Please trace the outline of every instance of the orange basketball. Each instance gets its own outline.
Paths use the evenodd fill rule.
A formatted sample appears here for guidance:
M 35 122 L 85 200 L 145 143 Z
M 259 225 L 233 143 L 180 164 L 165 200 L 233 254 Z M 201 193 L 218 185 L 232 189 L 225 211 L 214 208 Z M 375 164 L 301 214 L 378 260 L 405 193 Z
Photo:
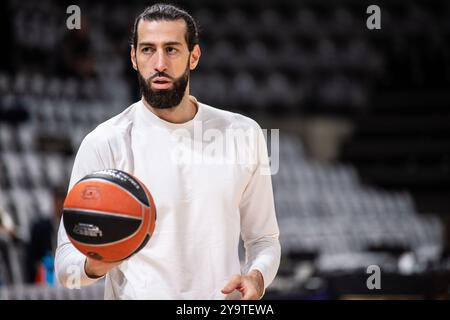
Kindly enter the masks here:
M 123 260 L 133 255 L 146 245 L 154 230 L 156 218 L 156 210 L 152 196 L 143 183 L 128 173 L 114 169 L 107 169 L 89 174 L 75 184 L 68 194 L 64 202 L 63 219 L 65 229 L 69 238 L 75 247 L 84 254 L 92 258 L 106 262 L 114 262 Z

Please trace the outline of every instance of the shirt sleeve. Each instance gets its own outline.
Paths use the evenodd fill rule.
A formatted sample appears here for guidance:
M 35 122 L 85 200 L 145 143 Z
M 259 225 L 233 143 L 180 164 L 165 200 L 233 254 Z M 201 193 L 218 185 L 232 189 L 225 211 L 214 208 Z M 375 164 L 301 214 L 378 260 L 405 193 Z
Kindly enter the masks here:
M 63 224 L 64 215 L 60 223 L 58 232 L 57 247 L 55 255 L 55 267 L 56 277 L 62 286 L 70 288 L 74 288 L 91 284 L 102 278 L 91 278 L 86 275 L 84 267 L 86 257 L 72 245 L 68 237 Z M 109 153 L 107 148 L 108 144 L 103 143 L 94 138 L 92 133 L 87 135 L 82 142 L 75 158 L 69 185 L 69 191 L 74 185 L 74 184 L 86 175 L 95 171 L 109 168 L 111 164 Z
M 256 130 L 256 167 L 243 193 L 240 204 L 241 222 L 241 234 L 245 250 L 245 259 L 244 272 L 245 274 L 253 270 L 257 270 L 261 272 L 264 280 L 264 290 L 270 285 L 275 277 L 279 267 L 281 254 L 281 249 L 279 241 L 279 231 L 275 209 L 271 177 L 269 167 L 269 162 L 267 148 L 264 136 L 259 125 Z

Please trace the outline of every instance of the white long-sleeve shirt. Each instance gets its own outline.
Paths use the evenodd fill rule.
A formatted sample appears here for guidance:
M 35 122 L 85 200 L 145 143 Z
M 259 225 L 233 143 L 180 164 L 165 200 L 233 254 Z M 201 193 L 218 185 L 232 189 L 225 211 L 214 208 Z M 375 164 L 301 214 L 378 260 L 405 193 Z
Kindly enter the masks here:
M 145 184 L 154 198 L 157 214 L 156 226 L 152 237 L 143 249 L 107 273 L 105 283 L 105 299 L 217 299 L 240 298 L 237 294 L 226 296 L 220 291 L 234 274 L 245 274 L 254 269 L 259 270 L 263 276 L 265 289 L 273 280 L 279 267 L 280 257 L 279 231 L 275 213 L 271 177 L 267 172 L 268 156 L 264 136 L 259 126 L 254 120 L 239 114 L 218 109 L 198 102 L 193 96 L 189 97 L 197 106 L 197 112 L 193 120 L 180 124 L 170 123 L 156 116 L 140 101 L 133 104 L 121 113 L 98 126 L 84 138 L 75 159 L 69 189 L 84 176 L 94 171 L 113 168 L 125 171 L 135 176 Z M 61 220 L 58 235 L 58 243 L 55 260 L 56 275 L 63 286 L 72 286 L 78 282 L 82 285 L 89 285 L 99 280 L 87 276 L 84 270 L 85 257 L 70 243 Z M 239 237 L 242 236 L 246 254 L 245 265 L 241 267 L 238 253 Z M 74 275 L 80 275 L 81 279 L 74 279 Z M 242 132 L 255 134 L 247 134 L 242 139 Z

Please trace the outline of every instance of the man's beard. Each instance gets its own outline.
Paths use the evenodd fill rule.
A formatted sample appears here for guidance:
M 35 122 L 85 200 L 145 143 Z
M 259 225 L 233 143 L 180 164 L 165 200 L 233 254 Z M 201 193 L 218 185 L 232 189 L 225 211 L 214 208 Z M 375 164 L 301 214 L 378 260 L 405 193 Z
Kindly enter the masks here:
M 170 76 L 163 72 L 157 72 L 146 80 L 142 75 L 138 68 L 138 80 L 141 94 L 145 100 L 150 106 L 155 108 L 162 109 L 172 108 L 178 106 L 183 98 L 187 85 L 189 78 L 190 72 L 189 63 L 184 73 L 178 78 L 174 78 Z M 160 89 L 156 90 L 152 89 L 151 85 L 152 81 L 155 77 L 164 77 L 169 78 L 172 82 L 172 88 L 168 89 Z

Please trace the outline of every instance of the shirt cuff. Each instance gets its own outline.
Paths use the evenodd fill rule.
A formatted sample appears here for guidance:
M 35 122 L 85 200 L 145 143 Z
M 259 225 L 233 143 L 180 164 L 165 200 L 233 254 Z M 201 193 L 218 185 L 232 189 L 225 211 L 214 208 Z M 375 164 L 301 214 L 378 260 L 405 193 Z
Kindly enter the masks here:
M 87 260 L 87 259 L 85 256 L 82 260 L 81 258 L 80 266 L 81 270 L 81 285 L 83 286 L 92 284 L 105 277 L 105 275 L 98 277 L 91 277 L 86 274 L 85 268 L 85 264 Z

